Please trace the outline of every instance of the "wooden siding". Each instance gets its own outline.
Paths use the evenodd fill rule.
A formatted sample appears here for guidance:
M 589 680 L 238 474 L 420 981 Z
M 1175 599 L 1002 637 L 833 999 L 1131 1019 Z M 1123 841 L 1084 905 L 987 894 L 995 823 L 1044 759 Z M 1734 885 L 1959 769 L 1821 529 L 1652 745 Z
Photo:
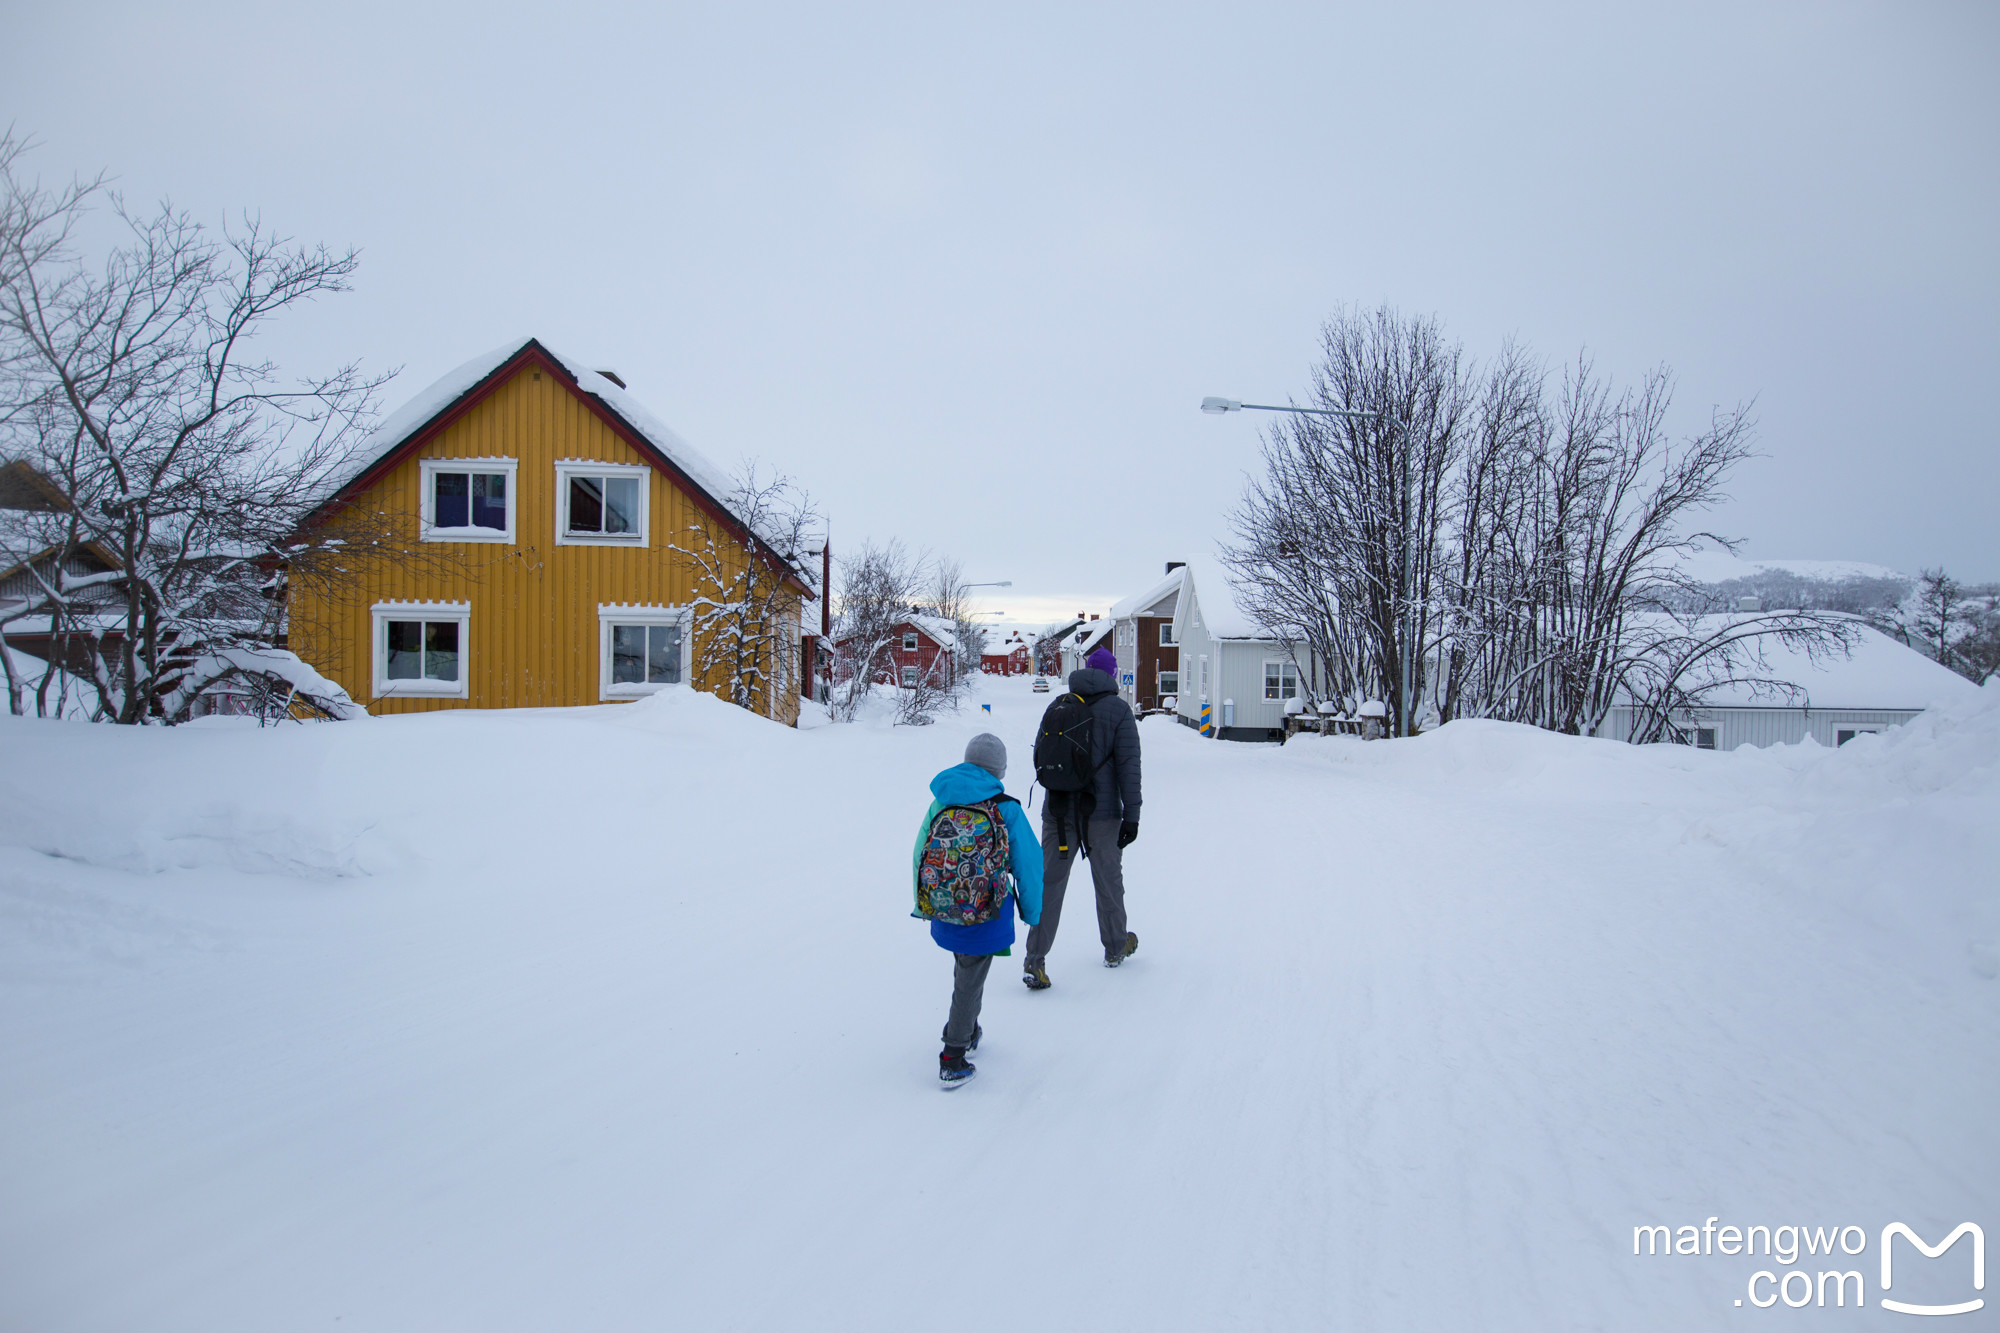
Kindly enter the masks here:
M 1837 709 L 1736 706 L 1704 708 L 1674 715 L 1677 725 L 1715 729 L 1718 750 L 1730 750 L 1747 745 L 1797 744 L 1809 735 L 1819 744 L 1830 747 L 1836 744 L 1836 730 L 1843 726 L 1889 727 L 1899 725 L 1921 714 L 1922 709 Z M 1627 705 L 1614 706 L 1596 736 L 1629 741 L 1638 711 Z
M 460 707 L 493 708 L 584 705 L 600 702 L 600 604 L 685 606 L 699 593 L 692 561 L 669 546 L 698 547 L 714 529 L 719 546 L 740 560 L 741 548 L 680 486 L 650 467 L 646 546 L 556 545 L 558 460 L 645 465 L 646 459 L 552 373 L 525 366 L 378 480 L 358 500 L 413 519 L 421 511 L 420 464 L 425 459 L 515 458 L 515 542 L 425 543 L 439 558 L 404 566 L 382 563 L 364 566 L 337 603 L 303 597 L 290 608 L 294 650 L 376 713 L 408 713 Z M 374 697 L 372 604 L 407 601 L 463 602 L 471 607 L 461 658 L 468 698 Z M 795 687 L 774 709 L 779 721 L 795 723 L 799 704 Z

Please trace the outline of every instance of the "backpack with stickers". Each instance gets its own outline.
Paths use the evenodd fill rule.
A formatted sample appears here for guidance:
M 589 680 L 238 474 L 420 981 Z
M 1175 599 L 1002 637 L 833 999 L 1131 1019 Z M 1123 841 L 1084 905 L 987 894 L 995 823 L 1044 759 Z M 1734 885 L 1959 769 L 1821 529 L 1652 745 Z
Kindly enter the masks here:
M 998 805 L 1013 798 L 1004 795 L 977 804 L 947 806 L 934 817 L 920 858 L 917 889 L 917 914 L 926 919 L 956 925 L 978 925 L 1000 917 L 1011 889 L 1011 862 L 1008 836 Z

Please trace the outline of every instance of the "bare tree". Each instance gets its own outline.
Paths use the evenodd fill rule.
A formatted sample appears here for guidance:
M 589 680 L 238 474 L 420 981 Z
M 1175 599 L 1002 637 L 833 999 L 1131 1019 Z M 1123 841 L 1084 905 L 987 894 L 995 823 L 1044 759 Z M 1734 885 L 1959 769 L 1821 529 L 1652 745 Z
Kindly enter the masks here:
M 1424 696 L 1425 668 L 1444 626 L 1439 614 L 1445 478 L 1462 449 L 1472 395 L 1463 356 L 1434 320 L 1405 319 L 1385 307 L 1368 314 L 1345 312 L 1325 324 L 1309 402 L 1314 407 L 1370 415 L 1340 419 L 1305 415 L 1282 417 L 1266 438 L 1263 476 L 1253 479 L 1232 519 L 1235 540 L 1223 552 L 1247 611 L 1282 641 L 1306 649 L 1305 664 L 1317 661 L 1325 678 L 1303 671 L 1309 696 L 1325 693 L 1395 699 L 1402 668 L 1402 634 L 1406 611 L 1413 626 L 1415 699 Z
M 1417 705 L 1439 719 L 1483 715 L 1583 735 L 1596 731 L 1619 700 L 1633 701 L 1650 736 L 1672 730 L 1671 718 L 1723 684 L 1758 682 L 1759 642 L 1815 653 L 1846 650 L 1854 631 L 1844 618 L 1807 610 L 1714 620 L 1721 603 L 1684 573 L 1686 552 L 1723 540 L 1692 525 L 1722 497 L 1729 472 L 1750 453 L 1748 407 L 1716 412 L 1706 428 L 1678 441 L 1666 431 L 1673 379 L 1662 369 L 1621 391 L 1580 357 L 1551 391 L 1545 371 L 1511 343 L 1484 374 L 1471 369 L 1432 323 L 1404 321 L 1385 310 L 1365 319 L 1344 315 L 1327 326 L 1313 389 L 1316 406 L 1374 414 L 1365 420 L 1287 417 L 1266 438 L 1263 474 L 1251 481 L 1233 518 L 1236 542 L 1224 553 L 1250 614 L 1319 669 L 1328 693 L 1396 699 L 1404 618 L 1412 625 Z M 1407 449 L 1409 494 L 1400 492 Z M 1403 577 L 1406 544 L 1414 576 Z
M 704 524 L 691 525 L 684 544 L 670 546 L 692 562 L 697 587 L 691 649 L 696 679 L 743 709 L 772 712 L 775 692 L 796 687 L 801 666 L 796 659 L 800 637 L 799 594 L 788 580 L 805 582 L 805 558 L 823 520 L 805 488 L 781 472 L 766 473 L 754 458 L 739 469 L 728 503 L 747 529 L 740 543 Z
M 1966 623 L 1964 595 L 1958 581 L 1940 568 L 1920 570 L 1919 581 L 1914 593 L 1914 605 L 1910 628 L 1915 639 L 1934 660 L 1949 666 L 1954 642 Z
M 1983 685 L 2000 671 L 2000 612 L 1990 603 L 1970 610 L 1967 617 L 1968 631 L 1953 646 L 1954 668 L 1976 684 Z
M 312 543 L 297 530 L 343 472 L 371 420 L 380 383 L 351 364 L 322 377 L 286 382 L 272 363 L 252 356 L 255 337 L 276 317 L 323 294 L 347 290 L 357 254 L 295 245 L 250 218 L 219 239 L 170 204 L 142 216 L 94 182 L 51 191 L 20 177 L 17 144 L 0 151 L 0 251 L 0 367 L 4 367 L 7 452 L 30 461 L 66 495 L 69 547 L 88 542 L 114 555 L 117 569 L 79 578 L 63 572 L 43 591 L 65 664 L 80 668 L 102 718 L 128 724 L 181 721 L 205 688 L 249 673 L 289 685 L 303 708 L 347 716 L 352 703 L 319 693 L 322 682 L 279 648 L 284 608 L 276 573 Z M 78 219 L 103 195 L 126 233 L 97 268 L 83 261 L 73 243 Z
M 906 551 L 897 540 L 879 544 L 868 542 L 839 562 L 839 588 L 835 608 L 835 679 L 830 710 L 835 721 L 851 722 L 878 680 L 890 678 L 893 644 L 923 581 L 924 562 Z

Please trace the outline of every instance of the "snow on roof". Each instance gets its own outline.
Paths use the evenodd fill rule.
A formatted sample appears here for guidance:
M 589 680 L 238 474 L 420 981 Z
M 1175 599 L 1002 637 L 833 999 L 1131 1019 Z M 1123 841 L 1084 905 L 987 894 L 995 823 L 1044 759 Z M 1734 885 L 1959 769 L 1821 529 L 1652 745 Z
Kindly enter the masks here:
M 1979 687 L 1907 646 L 1857 621 L 1852 624 L 1859 636 L 1851 655 L 1843 659 L 1837 652 L 1814 663 L 1805 652 L 1767 639 L 1756 644 L 1763 664 L 1748 666 L 1745 673 L 1786 682 L 1805 691 L 1805 707 L 1825 709 L 1920 709 L 1947 702 L 1979 697 Z M 1719 706 L 1773 707 L 1796 706 L 1798 702 L 1758 691 L 1748 684 L 1729 684 L 1706 694 L 1705 702 Z
M 1182 565 L 1169 573 L 1155 584 L 1139 595 L 1123 599 L 1111 608 L 1109 617 L 1113 620 L 1133 618 L 1171 593 L 1178 592 L 1184 581 L 1186 566 Z
M 529 336 L 499 346 L 452 369 L 387 416 L 358 449 L 355 464 L 335 479 L 334 490 L 348 485 L 533 343 L 575 378 L 580 391 L 599 400 L 706 492 L 726 512 L 748 527 L 727 501 L 733 486 L 727 474 L 660 420 L 628 392 L 595 371 Z
M 1115 622 L 1109 619 L 1086 622 L 1083 628 L 1069 638 L 1064 646 L 1086 655 L 1096 647 L 1112 629 Z
M 943 647 L 954 651 L 957 647 L 957 638 L 954 624 L 949 620 L 936 616 L 914 613 L 907 617 L 908 622 L 916 627 Z
M 1204 629 L 1212 637 L 1226 639 L 1273 640 L 1273 636 L 1245 615 L 1236 602 L 1233 589 L 1222 567 L 1208 562 L 1190 562 L 1183 570 L 1195 591 L 1194 602 L 1198 608 Z M 1176 625 L 1187 608 L 1184 600 L 1177 609 Z

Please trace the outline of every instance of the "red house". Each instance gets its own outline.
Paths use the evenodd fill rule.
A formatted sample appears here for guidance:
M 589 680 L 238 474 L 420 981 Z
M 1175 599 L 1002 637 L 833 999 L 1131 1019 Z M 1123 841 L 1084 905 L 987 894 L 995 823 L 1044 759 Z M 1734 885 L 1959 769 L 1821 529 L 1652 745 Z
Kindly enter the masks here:
M 890 665 L 877 673 L 877 683 L 889 683 L 905 687 L 915 686 L 929 673 L 936 684 L 948 684 L 955 666 L 958 645 L 951 622 L 937 617 L 914 614 L 897 627 L 890 649 Z
M 999 645 L 998 651 L 982 653 L 981 666 L 985 674 L 1009 676 L 1029 673 L 1032 668 L 1032 653 L 1030 647 L 1018 631 L 1012 637 Z

